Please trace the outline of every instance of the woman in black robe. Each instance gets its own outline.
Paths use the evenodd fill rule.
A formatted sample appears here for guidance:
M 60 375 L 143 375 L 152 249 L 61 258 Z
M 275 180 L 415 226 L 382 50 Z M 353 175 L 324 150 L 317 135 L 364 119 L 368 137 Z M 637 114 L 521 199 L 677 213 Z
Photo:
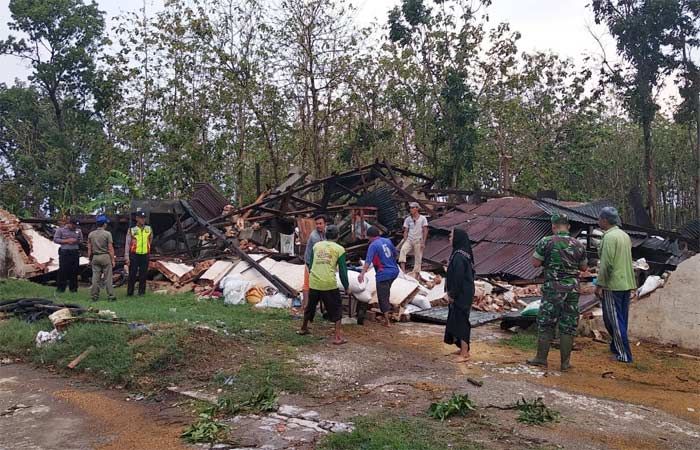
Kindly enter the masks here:
M 475 290 L 474 284 L 473 255 L 470 240 L 466 231 L 459 229 L 453 229 L 450 238 L 453 247 L 449 262 L 447 271 L 446 290 L 448 294 L 450 303 L 444 340 L 446 344 L 459 346 L 459 351 L 454 352 L 459 355 L 458 362 L 467 362 L 470 357 L 470 326 L 469 317 Z

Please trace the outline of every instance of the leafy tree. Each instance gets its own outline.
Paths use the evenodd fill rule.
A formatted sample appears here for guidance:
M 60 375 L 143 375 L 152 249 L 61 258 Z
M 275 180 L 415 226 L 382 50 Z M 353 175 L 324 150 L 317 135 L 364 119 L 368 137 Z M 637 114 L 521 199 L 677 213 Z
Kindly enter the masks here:
M 389 12 L 389 48 L 394 69 L 387 88 L 391 103 L 408 122 L 415 137 L 415 152 L 423 158 L 425 163 L 440 180 L 443 185 L 454 187 L 461 185 L 465 174 L 471 172 L 474 161 L 474 150 L 478 137 L 475 121 L 478 116 L 478 110 L 469 80 L 471 72 L 475 71 L 478 49 L 483 37 L 483 28 L 476 20 L 477 10 L 466 2 L 435 2 L 435 8 L 428 7 L 423 0 L 406 0 Z M 461 14 L 455 18 L 453 10 L 460 10 Z
M 679 90 L 682 100 L 675 114 L 675 118 L 678 123 L 682 123 L 688 125 L 688 142 L 692 145 L 693 127 L 695 132 L 695 191 L 696 217 L 700 218 L 700 69 L 693 59 L 691 53 L 695 50 L 700 49 L 700 2 L 689 0 L 679 0 L 681 12 L 675 33 L 674 48 L 676 63 L 676 67 L 679 72 L 678 80 Z
M 627 63 L 626 67 L 609 67 L 609 81 L 622 89 L 629 112 L 642 128 L 644 148 L 644 165 L 646 174 L 647 196 L 647 208 L 653 223 L 656 216 L 656 205 L 657 198 L 652 135 L 652 124 L 659 107 L 655 100 L 655 91 L 661 83 L 662 77 L 672 66 L 671 58 L 664 49 L 673 43 L 672 35 L 679 18 L 679 2 L 672 0 L 593 0 L 591 4 L 595 15 L 595 23 L 605 23 L 617 42 L 617 50 Z
M 26 37 L 10 36 L 0 43 L 0 53 L 13 55 L 28 61 L 33 69 L 29 79 L 36 91 L 26 92 L 35 106 L 34 113 L 44 112 L 45 101 L 51 106 L 53 124 L 42 129 L 38 148 L 19 133 L 5 135 L 13 141 L 5 144 L 20 149 L 23 154 L 35 153 L 39 147 L 42 161 L 37 163 L 37 171 L 31 175 L 39 179 L 31 184 L 44 186 L 41 190 L 34 189 L 31 195 L 41 195 L 31 200 L 33 211 L 39 203 L 50 212 L 60 209 L 69 209 L 100 186 L 98 172 L 104 169 L 104 155 L 109 153 L 109 145 L 105 142 L 98 108 L 109 104 L 110 91 L 104 81 L 104 74 L 97 66 L 97 59 L 107 41 L 104 35 L 104 17 L 94 1 L 88 4 L 80 0 L 11 0 L 9 6 L 12 20 L 9 24 L 10 29 Z M 11 101 L 5 105 L 19 107 L 17 114 L 21 115 L 29 111 L 23 106 Z M 32 115 L 34 122 L 47 120 L 46 115 Z M 25 165 L 20 161 L 10 162 L 18 167 Z M 18 95 L 18 90 L 6 92 L 11 96 Z

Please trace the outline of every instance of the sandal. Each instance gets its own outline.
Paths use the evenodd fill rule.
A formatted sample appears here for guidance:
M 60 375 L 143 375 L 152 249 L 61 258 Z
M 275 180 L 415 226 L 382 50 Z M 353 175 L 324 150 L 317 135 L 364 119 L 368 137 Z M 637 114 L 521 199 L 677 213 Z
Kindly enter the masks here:
M 297 334 L 301 336 L 308 335 L 312 333 L 308 330 L 297 330 L 296 333 Z

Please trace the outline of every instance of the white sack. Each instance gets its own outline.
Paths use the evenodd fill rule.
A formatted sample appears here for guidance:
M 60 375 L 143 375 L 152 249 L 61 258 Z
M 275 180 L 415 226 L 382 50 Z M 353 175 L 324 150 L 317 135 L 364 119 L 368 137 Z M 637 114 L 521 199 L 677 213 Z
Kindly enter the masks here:
M 649 276 L 645 281 L 643 285 L 637 290 L 638 297 L 642 297 L 649 294 L 658 288 L 664 286 L 664 281 L 661 277 L 657 276 Z
M 265 296 L 259 303 L 255 304 L 255 308 L 290 308 L 292 305 L 292 300 L 280 293 L 278 293 L 272 296 Z
M 417 295 L 411 300 L 410 304 L 418 307 L 422 310 L 431 308 L 431 304 L 430 302 L 425 296 L 421 295 Z
M 229 275 L 222 280 L 220 284 L 223 290 L 224 300 L 224 304 L 229 305 L 237 305 L 246 303 L 245 296 L 248 290 L 253 286 L 251 282 L 246 280 L 241 279 L 234 275 Z

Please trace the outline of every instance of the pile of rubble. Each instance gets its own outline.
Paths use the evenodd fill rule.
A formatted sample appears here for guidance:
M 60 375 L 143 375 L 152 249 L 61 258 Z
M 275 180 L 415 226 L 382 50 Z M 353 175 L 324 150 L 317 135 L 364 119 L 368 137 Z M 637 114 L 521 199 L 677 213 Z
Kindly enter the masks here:
M 223 298 L 229 303 L 249 302 L 258 305 L 292 306 L 302 288 L 304 268 L 301 256 L 314 226 L 313 216 L 322 213 L 340 229 L 340 242 L 347 250 L 349 266 L 358 267 L 367 250 L 366 224 L 380 228 L 384 236 L 400 242 L 407 202 L 417 202 L 429 220 L 430 232 L 422 263 L 429 272 L 422 272 L 415 278 L 403 275 L 392 285 L 391 298 L 397 320 L 404 320 L 413 312 L 446 304 L 444 282 L 440 277 L 450 253 L 449 232 L 456 227 L 466 230 L 473 242 L 475 270 L 479 280 L 473 305 L 474 309 L 490 313 L 507 312 L 524 307 L 527 298 L 540 296 L 541 269 L 532 267 L 530 260 L 536 242 L 551 232 L 549 213 L 567 213 L 572 223 L 572 233 L 584 242 L 594 256 L 596 212 L 605 202 L 578 204 L 523 196 L 513 197 L 490 193 L 435 188 L 435 179 L 386 163 L 376 161 L 372 164 L 316 180 L 298 170 L 293 171 L 280 186 L 260 193 L 253 204 L 235 207 L 210 184 L 198 184 L 190 199 L 134 201 L 131 209 L 145 211 L 154 233 L 148 283 L 152 291 L 165 294 L 194 293 L 200 298 Z M 51 218 L 20 219 L 0 209 L 0 277 L 19 277 L 45 283 L 53 282 L 58 266 L 58 245 L 51 240 L 58 221 Z M 636 253 L 649 256 L 648 275 L 658 275 L 686 257 L 682 250 L 682 238 L 670 233 L 631 227 Z M 109 216 L 117 258 L 115 282 L 124 280 L 123 257 L 126 232 L 133 223 L 130 215 Z M 369 272 L 367 285 L 352 291 L 353 296 L 371 304 L 376 302 L 374 275 Z M 94 228 L 95 216 L 80 216 L 84 237 Z M 90 269 L 86 258 L 81 258 L 83 280 L 89 281 Z M 657 233 L 669 238 L 657 238 Z

